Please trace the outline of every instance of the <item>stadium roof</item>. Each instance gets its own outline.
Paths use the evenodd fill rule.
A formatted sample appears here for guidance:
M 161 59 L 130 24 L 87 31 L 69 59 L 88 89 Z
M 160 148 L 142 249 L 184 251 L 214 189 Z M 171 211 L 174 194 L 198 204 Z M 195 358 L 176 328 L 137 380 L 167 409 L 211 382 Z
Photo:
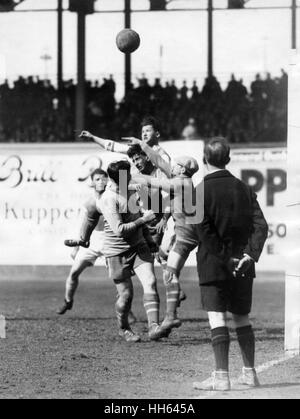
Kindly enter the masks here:
M 57 10 L 57 0 L 14 0 L 21 3 L 15 7 L 15 11 L 32 10 L 50 10 L 48 9 Z M 208 5 L 208 0 L 168 0 L 167 10 L 196 9 L 206 9 Z M 244 7 L 248 9 L 257 8 L 266 8 L 289 7 L 291 6 L 290 1 L 284 0 L 247 0 Z M 115 11 L 124 11 L 124 0 L 95 0 L 95 12 Z M 145 11 L 149 10 L 149 0 L 131 0 L 131 6 L 133 11 Z M 228 5 L 228 0 L 213 0 L 214 9 L 227 9 Z M 63 5 L 64 9 L 68 10 L 69 0 L 63 0 Z M 299 0 L 297 0 L 298 5 L 299 7 Z

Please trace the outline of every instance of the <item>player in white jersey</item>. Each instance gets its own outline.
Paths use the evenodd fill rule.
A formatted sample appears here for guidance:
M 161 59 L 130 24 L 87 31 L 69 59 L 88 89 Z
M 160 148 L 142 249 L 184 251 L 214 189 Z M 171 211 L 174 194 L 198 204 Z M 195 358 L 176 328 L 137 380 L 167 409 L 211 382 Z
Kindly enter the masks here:
M 78 240 L 66 240 L 65 242 L 66 246 L 75 247 L 71 255 L 74 261 L 67 279 L 66 281 L 64 305 L 56 312 L 61 315 L 65 314 L 67 310 L 71 310 L 73 306 L 74 296 L 78 287 L 80 274 L 88 267 L 93 266 L 98 258 L 103 256 L 102 252 L 104 229 L 104 222 L 103 217 L 96 207 L 96 199 L 100 198 L 105 190 L 107 182 L 107 173 L 100 169 L 96 169 L 91 173 L 92 186 L 94 189 L 94 195 L 90 197 L 84 205 L 84 211 Z
M 153 150 L 159 154 L 162 159 L 168 163 L 171 161 L 170 157 L 166 151 L 159 145 L 160 133 L 160 128 L 159 123 L 154 117 L 150 116 L 143 119 L 141 125 L 141 134 L 142 140 L 146 142 Z M 87 131 L 82 131 L 79 137 L 85 139 L 90 139 L 92 140 L 105 150 L 125 154 L 127 155 L 130 145 L 124 143 L 120 143 L 109 139 L 105 139 L 95 136 Z M 126 140 L 126 136 L 124 139 Z

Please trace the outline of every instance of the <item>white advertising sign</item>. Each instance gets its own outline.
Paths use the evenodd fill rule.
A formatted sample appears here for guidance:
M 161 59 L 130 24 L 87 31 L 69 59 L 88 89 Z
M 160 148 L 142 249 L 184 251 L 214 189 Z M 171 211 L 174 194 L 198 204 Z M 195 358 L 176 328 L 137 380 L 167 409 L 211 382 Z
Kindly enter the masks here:
M 63 245 L 64 239 L 76 236 L 82 204 L 92 192 L 89 187 L 89 174 L 92 168 L 101 167 L 105 170 L 109 162 L 125 156 L 103 151 L 95 145 L 88 143 L 86 144 L 73 144 L 1 145 L 0 154 L 0 247 L 0 265 L 62 265 L 71 263 L 70 250 Z M 259 270 L 283 270 L 280 254 L 281 246 L 286 234 L 286 228 L 284 220 L 284 200 L 286 185 L 286 149 L 273 148 L 271 149 L 232 149 L 232 162 L 227 166 L 231 172 L 250 184 L 257 192 L 261 206 L 270 225 L 269 237 L 259 266 Z M 180 155 L 192 155 L 202 164 L 203 143 L 199 141 L 173 141 L 162 144 L 172 157 Z M 202 167 L 195 180 L 199 182 L 204 172 Z M 193 254 L 187 263 L 195 264 L 195 258 Z
M 286 163 L 287 153 L 285 148 L 273 148 L 271 149 L 256 149 L 232 150 L 232 162 L 228 167 L 231 172 L 238 177 L 251 186 L 258 195 L 258 200 L 269 226 L 269 236 L 264 248 L 261 258 L 258 265 L 259 270 L 284 271 L 282 256 L 283 247 L 286 236 L 286 224 L 285 220 L 286 198 Z
M 231 161 L 227 168 L 233 174 L 251 186 L 257 194 L 259 202 L 269 226 L 269 237 L 264 248 L 258 267 L 259 270 L 270 271 L 283 271 L 284 267 L 282 257 L 283 246 L 286 235 L 286 219 L 285 215 L 286 203 L 286 171 L 287 149 L 282 147 L 275 148 L 232 148 L 231 153 Z M 199 147 L 199 141 L 177 141 L 164 143 L 164 146 L 171 156 L 188 155 L 194 156 L 201 164 L 203 155 L 203 143 Z M 205 173 L 203 166 L 198 176 L 196 175 L 196 182 L 200 180 Z M 195 263 L 195 258 L 193 254 L 186 263 L 191 265 Z
M 0 219 L 1 223 L 0 234 L 1 251 L 0 256 L 0 264 L 16 265 L 49 265 L 54 264 L 61 265 L 70 263 L 70 250 L 63 245 L 64 238 L 76 237 L 79 227 L 80 212 L 83 204 L 92 191 L 89 185 L 89 174 L 93 168 L 107 167 L 107 158 L 111 157 L 111 153 L 101 152 L 100 148 L 87 145 L 53 145 L 44 144 L 33 146 L 29 145 L 23 146 L 16 145 L 1 147 L 0 158 Z M 118 158 L 119 154 L 113 157 Z

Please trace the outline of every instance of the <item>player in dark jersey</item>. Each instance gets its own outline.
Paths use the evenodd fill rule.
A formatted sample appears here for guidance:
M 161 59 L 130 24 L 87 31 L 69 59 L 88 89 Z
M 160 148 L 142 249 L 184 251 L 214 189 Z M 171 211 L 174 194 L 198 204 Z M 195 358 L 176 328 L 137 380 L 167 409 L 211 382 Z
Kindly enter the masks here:
M 197 247 L 198 243 L 198 238 L 195 224 L 201 222 L 203 213 L 201 188 L 195 189 L 193 184 L 192 177 L 199 169 L 197 161 L 193 157 L 183 156 L 174 160 L 174 165 L 168 164 L 152 149 L 147 144 L 136 139 L 132 138 L 132 144 L 139 144 L 154 165 L 159 168 L 167 175 L 167 179 L 155 179 L 150 176 L 138 175 L 133 177 L 133 181 L 150 184 L 152 188 L 156 187 L 173 193 L 174 198 L 171 204 L 171 213 L 174 219 L 176 240 L 168 256 L 166 269 L 164 271 L 164 278 L 167 294 L 167 306 L 166 315 L 161 327 L 168 329 L 181 326 L 181 321 L 177 317 L 177 310 L 179 299 L 180 286 L 179 283 L 179 275 L 191 251 Z M 193 197 L 192 201 L 187 203 L 185 201 L 186 196 Z M 193 207 L 196 202 L 196 208 Z
M 170 251 L 173 248 L 176 238 L 173 227 L 169 232 L 167 225 L 168 221 L 171 216 L 170 207 L 170 200 L 173 194 L 170 190 L 171 196 L 160 188 L 153 188 L 146 186 L 138 191 L 141 199 L 141 204 L 144 209 L 152 209 L 155 213 L 156 217 L 154 221 L 147 225 L 153 239 L 159 248 L 155 255 L 156 260 L 158 261 L 163 269 L 166 269 L 168 256 Z M 127 154 L 130 159 L 140 174 L 144 174 L 159 179 L 166 179 L 168 176 L 152 163 L 148 156 L 141 148 L 139 144 L 133 144 L 128 150 Z M 178 306 L 187 298 L 180 286 Z
M 170 214 L 169 209 L 165 207 L 165 203 L 170 200 L 164 197 L 161 189 L 152 189 L 146 185 L 138 191 L 140 198 L 141 207 L 145 210 L 153 209 L 156 218 L 147 226 L 155 243 L 160 246 L 164 232 L 165 231 Z M 167 177 L 162 174 L 160 169 L 153 165 L 153 164 L 145 153 L 137 143 L 129 148 L 127 154 L 133 164 L 140 174 L 144 174 L 156 178 Z

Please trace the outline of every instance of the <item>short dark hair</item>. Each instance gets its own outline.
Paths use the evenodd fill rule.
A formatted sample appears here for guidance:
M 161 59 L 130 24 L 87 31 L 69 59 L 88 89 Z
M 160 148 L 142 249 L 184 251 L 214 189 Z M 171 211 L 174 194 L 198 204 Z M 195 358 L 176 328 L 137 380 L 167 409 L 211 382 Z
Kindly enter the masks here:
M 230 147 L 226 139 L 222 137 L 214 137 L 208 141 L 205 145 L 204 150 L 204 157 L 207 162 L 211 165 L 216 167 L 221 168 L 225 166 L 229 163 L 230 159 Z
M 153 126 L 154 130 L 160 132 L 161 130 L 161 125 L 159 121 L 154 117 L 150 115 L 144 117 L 141 123 L 141 128 L 143 128 L 145 126 L 149 125 Z
M 93 181 L 94 176 L 97 175 L 101 175 L 107 177 L 108 177 L 108 174 L 103 170 L 98 168 L 94 170 L 93 170 L 90 175 L 90 176 Z
M 134 145 L 130 146 L 127 152 L 128 157 L 132 159 L 135 155 L 142 155 L 147 156 L 145 152 L 144 152 L 139 144 L 132 144 Z
M 122 160 L 118 161 L 110 163 L 107 169 L 107 171 L 109 178 L 113 180 L 115 183 L 119 185 L 120 181 L 120 176 L 119 178 L 120 172 L 121 171 L 126 171 L 129 173 L 130 173 L 131 167 L 130 163 L 126 160 Z

